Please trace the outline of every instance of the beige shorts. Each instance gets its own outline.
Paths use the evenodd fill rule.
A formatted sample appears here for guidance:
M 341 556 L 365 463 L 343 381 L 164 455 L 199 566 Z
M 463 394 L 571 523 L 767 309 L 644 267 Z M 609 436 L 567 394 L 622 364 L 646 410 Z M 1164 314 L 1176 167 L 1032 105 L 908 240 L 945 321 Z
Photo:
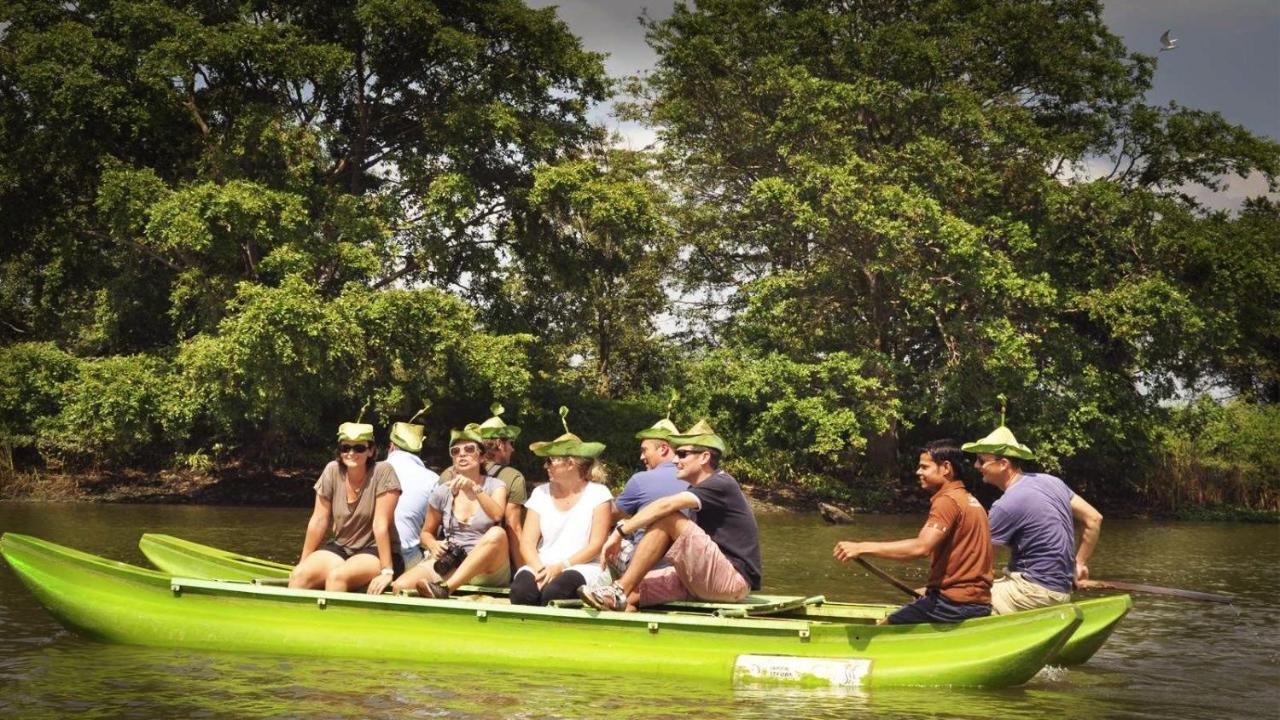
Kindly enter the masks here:
M 991 592 L 992 598 L 992 613 L 998 615 L 1009 614 L 1014 612 L 1070 602 L 1071 598 L 1070 593 L 1054 591 L 1025 578 L 1022 572 L 1013 572 L 996 580 L 993 584 Z
M 509 559 L 505 558 L 502 565 L 495 570 L 487 573 L 482 573 L 471 578 L 467 584 L 491 587 L 508 587 L 510 584 L 511 575 Z

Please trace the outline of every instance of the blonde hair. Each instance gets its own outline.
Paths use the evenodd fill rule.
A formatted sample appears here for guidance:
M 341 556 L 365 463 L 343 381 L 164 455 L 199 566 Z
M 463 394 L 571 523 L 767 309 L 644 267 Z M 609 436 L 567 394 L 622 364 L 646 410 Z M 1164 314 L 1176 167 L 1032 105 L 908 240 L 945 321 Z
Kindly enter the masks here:
M 573 460 L 580 476 L 589 482 L 593 482 L 604 484 L 607 479 L 607 472 L 604 464 L 593 458 L 581 457 L 573 456 Z

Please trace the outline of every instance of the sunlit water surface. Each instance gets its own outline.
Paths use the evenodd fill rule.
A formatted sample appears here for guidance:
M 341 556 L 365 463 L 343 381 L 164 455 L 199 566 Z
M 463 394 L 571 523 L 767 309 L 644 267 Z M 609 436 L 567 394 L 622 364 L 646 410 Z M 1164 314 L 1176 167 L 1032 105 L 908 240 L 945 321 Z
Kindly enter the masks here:
M 1238 602 L 1230 606 L 1135 595 L 1135 607 L 1105 647 L 1086 666 L 1070 669 L 1048 668 L 1023 687 L 995 691 L 928 688 L 848 692 L 736 688 L 610 675 L 583 658 L 581 672 L 449 666 L 436 663 L 429 642 L 417 656 L 378 662 L 211 653 L 102 644 L 73 635 L 51 618 L 0 560 L 0 717 L 29 718 L 237 718 L 260 717 L 337 718 L 855 718 L 1199 718 L 1248 717 L 1280 718 L 1280 603 L 1280 527 L 1263 525 L 1108 521 L 1092 566 L 1093 576 L 1235 595 Z M 161 532 L 284 562 L 296 559 L 309 509 L 0 503 L 0 529 L 35 535 L 115 559 L 147 565 L 136 544 L 142 532 Z M 896 592 L 865 573 L 833 563 L 829 551 L 838 538 L 887 539 L 916 534 L 921 517 L 866 516 L 851 526 L 831 527 L 810 515 L 774 514 L 760 516 L 766 593 L 815 594 L 850 601 L 900 602 Z M 926 567 L 881 563 L 912 583 L 923 584 Z

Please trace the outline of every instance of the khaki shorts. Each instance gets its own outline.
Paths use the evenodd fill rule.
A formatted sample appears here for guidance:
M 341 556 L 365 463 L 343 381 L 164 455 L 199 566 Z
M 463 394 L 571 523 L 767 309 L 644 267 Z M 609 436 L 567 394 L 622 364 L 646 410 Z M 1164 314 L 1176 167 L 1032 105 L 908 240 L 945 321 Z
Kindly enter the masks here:
M 1070 602 L 1071 598 L 1070 593 L 1055 591 L 1038 584 L 1025 578 L 1022 572 L 1013 572 L 996 580 L 992 587 L 992 613 L 998 615 L 1010 614 L 1014 612 Z
M 504 559 L 502 565 L 497 569 L 491 572 L 480 574 L 472 577 L 467 584 L 491 587 L 509 587 L 511 576 L 509 559 Z

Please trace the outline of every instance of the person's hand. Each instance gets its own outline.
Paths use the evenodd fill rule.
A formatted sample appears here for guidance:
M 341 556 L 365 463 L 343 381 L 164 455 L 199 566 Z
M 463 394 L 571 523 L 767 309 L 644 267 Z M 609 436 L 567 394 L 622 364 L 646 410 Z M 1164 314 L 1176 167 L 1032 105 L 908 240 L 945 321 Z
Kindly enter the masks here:
M 623 537 L 620 532 L 614 531 L 610 531 L 609 535 L 602 547 L 600 553 L 600 566 L 607 569 L 609 561 L 617 557 L 621 550 Z
M 475 499 L 476 495 L 479 490 L 476 483 L 467 477 L 463 476 L 455 479 L 453 491 L 455 495 L 461 491 L 468 499 Z
M 441 556 L 447 547 L 446 543 L 434 537 L 428 537 L 421 542 L 426 558 L 437 559 Z
M 853 541 L 843 541 L 837 543 L 833 549 L 833 556 L 841 562 L 846 563 L 859 557 L 862 553 L 861 544 Z
M 368 585 L 367 593 L 371 595 L 381 595 L 387 587 L 392 581 L 392 576 L 387 574 L 378 574 L 371 580 Z
M 1075 579 L 1077 583 L 1089 579 L 1089 570 L 1087 565 L 1080 562 L 1075 562 Z
M 540 589 L 556 577 L 563 573 L 565 567 L 563 563 L 554 563 L 544 566 L 535 572 L 535 580 Z

